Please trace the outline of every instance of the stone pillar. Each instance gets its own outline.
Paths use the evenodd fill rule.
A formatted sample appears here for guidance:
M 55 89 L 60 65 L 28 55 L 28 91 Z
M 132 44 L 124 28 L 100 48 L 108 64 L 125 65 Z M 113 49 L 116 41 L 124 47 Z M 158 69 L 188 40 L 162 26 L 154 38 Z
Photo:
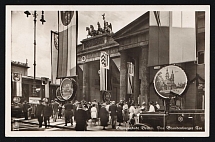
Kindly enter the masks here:
M 88 65 L 89 67 L 88 63 L 84 63 L 86 64 L 83 64 L 83 95 L 82 93 L 83 97 L 82 95 L 83 100 L 87 100 L 88 99 L 89 89 L 89 82 L 88 84 L 89 80 L 89 72 L 88 69 L 89 69 Z
M 120 100 L 125 100 L 125 99 L 127 92 L 127 53 L 123 51 L 121 52 L 120 61 Z
M 149 68 L 147 67 L 148 59 L 148 47 L 142 47 L 142 51 L 141 55 L 140 60 L 139 62 L 141 63 L 140 67 L 140 71 L 141 85 L 141 104 L 143 100 L 144 101 L 145 101 L 147 106 L 148 106 L 149 90 Z
M 137 57 L 135 58 L 135 62 L 134 77 L 134 102 L 136 106 L 138 102 L 139 91 L 140 89 L 139 80 L 139 58 Z

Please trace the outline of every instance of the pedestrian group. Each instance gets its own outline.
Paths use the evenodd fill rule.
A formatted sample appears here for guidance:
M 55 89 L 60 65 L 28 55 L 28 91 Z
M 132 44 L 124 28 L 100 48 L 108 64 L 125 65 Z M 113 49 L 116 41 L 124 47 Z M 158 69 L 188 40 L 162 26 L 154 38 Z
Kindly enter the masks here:
M 38 120 L 40 129 L 44 120 L 45 129 L 50 126 L 50 116 L 55 123 L 59 119 L 64 119 L 65 123 L 64 125 L 67 126 L 68 122 L 72 127 L 74 122 L 76 123 L 75 128 L 76 131 L 86 131 L 89 124 L 91 127 L 100 125 L 104 131 L 110 124 L 112 127 L 112 129 L 116 129 L 117 123 L 119 127 L 120 126 L 125 125 L 132 126 L 139 122 L 139 114 L 146 112 L 152 112 L 159 111 L 160 107 L 158 103 L 150 102 L 148 111 L 146 109 L 146 103 L 144 102 L 140 105 L 135 106 L 133 102 L 129 104 L 129 103 L 121 100 L 117 105 L 115 101 L 109 101 L 100 103 L 95 100 L 92 102 L 80 101 L 82 102 L 74 101 L 68 101 L 64 102 L 65 104 L 60 103 L 57 99 L 51 101 L 49 104 L 48 101 L 40 100 L 39 103 L 36 107 L 35 111 L 35 115 Z M 23 105 L 23 110 L 26 119 L 26 111 L 30 108 L 26 104 L 26 100 Z

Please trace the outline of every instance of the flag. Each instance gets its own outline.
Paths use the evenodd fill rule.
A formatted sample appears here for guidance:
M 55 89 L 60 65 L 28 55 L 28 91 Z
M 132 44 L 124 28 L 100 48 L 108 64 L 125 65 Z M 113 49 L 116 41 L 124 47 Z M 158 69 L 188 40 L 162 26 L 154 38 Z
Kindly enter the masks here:
M 133 92 L 133 83 L 134 69 L 134 64 L 131 62 L 127 62 L 128 74 L 127 75 L 128 77 L 127 82 L 128 80 L 127 85 L 127 94 L 132 94 Z
M 169 64 L 185 62 L 194 61 L 196 60 L 196 48 L 195 19 L 195 11 L 178 11 L 150 11 L 149 14 L 149 53 L 148 66 L 152 66 Z
M 18 96 L 22 97 L 22 74 L 15 72 L 13 73 L 12 73 L 13 91 L 14 93 L 13 94 L 14 96 Z
M 56 32 L 51 31 L 51 83 L 56 84 L 57 84 L 57 79 L 56 81 L 57 74 L 57 70 L 58 54 L 58 33 Z
M 100 55 L 100 91 L 107 91 L 108 89 L 108 82 L 109 84 L 108 78 L 111 78 L 107 76 L 109 75 L 110 77 L 110 73 L 108 72 L 109 68 L 109 56 L 106 52 L 102 51 Z
M 109 69 L 109 55 L 105 52 L 101 52 L 100 61 L 101 68 L 102 67 L 106 69 Z
M 57 78 L 61 78 L 69 76 L 75 76 L 77 75 L 76 70 L 76 54 L 77 36 L 77 21 L 78 13 L 74 11 L 61 11 L 59 12 L 58 13 L 58 22 L 59 40 L 58 59 L 57 74 Z

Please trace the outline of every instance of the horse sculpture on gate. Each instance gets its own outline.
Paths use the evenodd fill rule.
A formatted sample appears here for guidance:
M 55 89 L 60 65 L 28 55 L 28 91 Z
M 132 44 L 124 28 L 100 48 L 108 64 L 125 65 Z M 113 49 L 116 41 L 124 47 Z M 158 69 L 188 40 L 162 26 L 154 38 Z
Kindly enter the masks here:
M 104 22 L 104 28 L 101 28 L 101 26 L 99 22 L 97 22 L 98 30 L 95 30 L 93 26 L 94 25 L 90 25 L 90 27 L 86 27 L 86 31 L 88 31 L 88 32 L 87 39 L 88 37 L 89 36 L 94 37 L 92 36 L 100 35 L 104 33 L 108 33 L 111 34 L 112 32 L 112 27 L 111 22 L 109 25 L 108 22 L 105 21 L 105 14 L 102 15 Z
M 94 29 L 93 25 L 90 25 L 91 32 L 92 36 L 93 36 L 97 35 L 97 31 L 95 30 Z
M 101 33 L 104 33 L 104 31 L 101 27 L 100 23 L 98 21 L 97 24 L 98 26 L 97 35 L 103 34 Z
M 88 27 L 86 27 L 86 31 L 88 31 L 87 39 L 88 37 L 88 36 L 92 36 L 91 33 L 90 28 Z

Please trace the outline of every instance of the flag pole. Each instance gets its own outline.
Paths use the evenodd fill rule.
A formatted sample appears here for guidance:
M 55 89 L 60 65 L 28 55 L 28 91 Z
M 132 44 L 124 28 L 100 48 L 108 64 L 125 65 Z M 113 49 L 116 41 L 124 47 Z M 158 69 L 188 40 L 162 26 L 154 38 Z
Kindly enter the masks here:
M 56 75 L 58 79 L 58 75 L 59 63 L 59 10 L 58 12 L 58 50 L 57 63 L 57 75 Z
M 107 79 L 108 81 L 107 74 L 107 69 L 105 67 L 105 83 L 106 81 L 105 86 L 105 90 L 107 91 L 108 90 L 107 85 Z
M 78 11 L 74 11 L 76 12 L 76 54 L 77 52 L 78 40 Z M 77 54 L 76 55 L 76 75 L 78 75 L 78 71 L 77 68 L 78 70 L 77 63 Z
M 51 29 L 51 83 L 53 83 L 53 74 L 52 70 L 53 72 L 52 67 L 52 63 L 53 65 L 52 60 L 52 33 L 53 33 Z

